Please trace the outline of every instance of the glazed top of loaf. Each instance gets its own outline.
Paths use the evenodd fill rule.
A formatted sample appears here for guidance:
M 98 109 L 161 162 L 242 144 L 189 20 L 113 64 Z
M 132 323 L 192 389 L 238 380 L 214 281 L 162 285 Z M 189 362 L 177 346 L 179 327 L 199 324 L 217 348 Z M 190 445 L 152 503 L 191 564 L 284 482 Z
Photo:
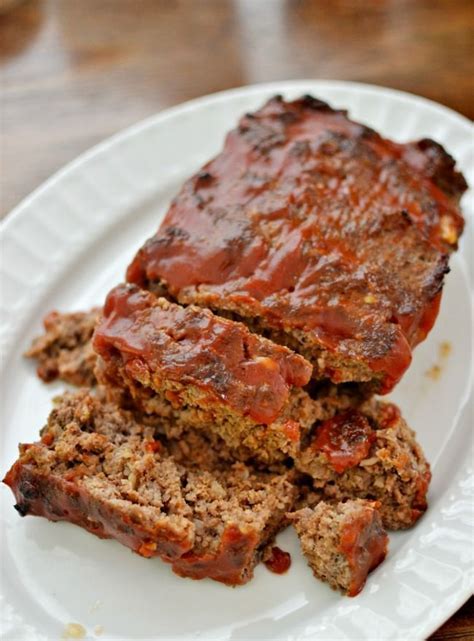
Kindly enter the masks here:
M 457 204 L 467 185 L 444 148 L 429 139 L 401 145 L 386 139 L 315 98 L 307 96 L 289 103 L 276 96 L 257 112 L 245 115 L 226 139 L 223 151 L 187 182 L 173 202 L 157 234 L 144 245 L 128 268 L 127 280 L 145 287 L 158 282 L 179 302 L 200 304 L 216 310 L 231 310 L 245 317 L 260 318 L 264 325 L 288 332 L 303 332 L 314 345 L 364 363 L 386 377 L 381 391 L 388 391 L 402 375 L 411 360 L 411 348 L 426 336 L 435 321 L 449 252 L 455 248 L 464 223 Z
M 208 310 L 190 306 L 185 308 L 141 290 L 134 285 L 119 285 L 109 293 L 104 307 L 103 316 L 96 329 L 94 337 L 94 348 L 106 363 L 120 358 L 121 365 L 130 368 L 135 377 L 140 376 L 140 368 L 151 374 L 155 382 L 164 379 L 184 384 L 191 384 L 209 393 L 211 399 L 228 404 L 234 409 L 258 422 L 269 424 L 277 417 L 287 401 L 291 388 L 305 385 L 310 380 L 312 367 L 305 359 L 288 349 L 250 332 L 245 325 L 216 316 Z

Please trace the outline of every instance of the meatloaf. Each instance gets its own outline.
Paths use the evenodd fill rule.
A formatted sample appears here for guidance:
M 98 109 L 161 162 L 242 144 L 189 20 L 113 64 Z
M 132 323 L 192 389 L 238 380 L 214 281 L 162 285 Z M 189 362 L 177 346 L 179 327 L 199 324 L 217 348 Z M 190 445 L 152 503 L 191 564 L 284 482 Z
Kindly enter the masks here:
M 157 556 L 170 563 L 177 574 L 197 579 L 208 577 L 230 585 L 243 584 L 249 580 L 262 551 L 285 522 L 285 513 L 292 509 L 296 489 L 285 476 L 254 472 L 240 462 L 223 468 L 201 470 L 178 463 L 167 451 L 152 427 L 139 424 L 131 413 L 118 409 L 84 390 L 73 394 L 67 393 L 58 399 L 38 443 L 20 445 L 20 457 L 3 480 L 14 492 L 18 512 L 23 516 L 30 514 L 74 523 L 103 538 L 114 538 L 144 557 Z
M 93 341 L 95 351 L 100 356 L 96 373 L 102 384 L 125 390 L 132 396 L 134 405 L 144 412 L 168 419 L 173 428 L 194 426 L 217 432 L 232 448 L 247 448 L 249 454 L 270 461 L 290 455 L 296 451 L 302 431 L 308 431 L 315 419 L 311 397 L 300 388 L 310 380 L 312 366 L 302 357 L 283 347 L 250 332 L 245 325 L 216 316 L 208 310 L 192 306 L 183 308 L 131 285 L 120 285 L 108 295 Z
M 224 467 L 239 459 L 263 470 L 281 471 L 294 465 L 304 476 L 301 503 L 312 505 L 321 499 L 336 500 L 357 497 L 380 500 L 383 521 L 388 528 L 397 529 L 411 526 L 426 509 L 426 495 L 430 478 L 429 466 L 418 443 L 395 406 L 363 398 L 358 386 L 312 383 L 303 389 L 292 387 L 287 378 L 282 388 L 280 374 L 285 376 L 283 365 L 289 357 L 294 366 L 308 367 L 302 358 L 258 336 L 252 336 L 243 325 L 217 317 L 205 310 L 189 307 L 185 309 L 130 286 L 120 286 L 111 292 L 96 337 L 101 355 L 99 378 L 107 384 L 108 397 L 133 410 L 138 421 L 146 424 L 168 439 L 168 446 L 179 460 L 195 459 L 196 466 L 204 469 L 220 461 Z M 262 410 L 259 404 L 268 398 L 277 408 L 283 406 L 278 417 L 271 423 L 258 422 L 249 413 Z M 249 362 L 261 364 L 275 363 L 275 368 L 255 370 L 270 388 L 269 394 L 258 394 L 256 379 L 246 376 Z M 286 401 L 270 392 L 276 380 L 287 396 Z M 132 396 L 123 398 L 125 389 Z
M 254 330 L 301 353 L 313 366 L 313 377 L 335 382 L 358 381 L 383 394 L 391 389 L 410 364 L 412 348 L 426 337 L 437 316 L 444 276 L 448 269 L 448 255 L 455 248 L 464 223 L 457 203 L 467 186 L 447 152 L 431 139 L 399 144 L 383 138 L 371 129 L 348 119 L 346 113 L 308 95 L 290 103 L 276 96 L 255 113 L 246 114 L 227 136 L 223 151 L 186 182 L 170 208 L 157 233 L 143 245 L 127 270 L 127 280 L 183 304 L 196 304 L 249 324 Z
M 343 410 L 359 404 L 364 397 L 358 388 L 347 385 L 319 384 L 300 387 L 309 381 L 312 367 L 303 357 L 248 330 L 244 324 L 222 318 L 205 309 L 193 306 L 184 308 L 132 285 L 120 285 L 112 290 L 107 299 L 93 338 L 94 349 L 99 356 L 96 371 L 99 381 L 108 391 L 109 397 L 120 404 L 160 418 L 160 427 L 166 436 L 176 438 L 192 429 L 198 429 L 223 439 L 234 458 L 268 465 L 294 458 L 300 450 L 300 444 L 315 422 L 324 420 Z
M 369 573 L 383 561 L 387 553 L 388 539 L 377 510 L 377 503 L 358 499 L 334 504 L 321 502 L 313 509 L 305 508 L 291 514 L 290 517 L 300 539 L 301 548 L 315 576 L 349 596 L 356 596 L 362 589 Z
M 94 371 L 96 360 L 96 356 L 92 348 L 91 340 L 95 325 L 100 313 L 100 308 L 95 308 L 85 312 L 61 313 L 57 311 L 50 312 L 44 319 L 44 334 L 34 339 L 31 346 L 25 355 L 37 360 L 37 374 L 44 382 L 49 382 L 59 378 L 70 384 L 87 387 L 96 384 Z
M 359 498 L 379 501 L 379 509 L 385 527 L 396 530 L 407 528 L 414 524 L 427 508 L 426 495 L 431 478 L 430 467 L 415 437 L 414 431 L 409 428 L 395 405 L 372 400 L 357 408 L 353 408 L 315 426 L 309 443 L 296 459 L 296 467 L 311 477 L 313 489 L 308 495 L 307 502 L 311 504 L 322 499 L 337 502 L 348 499 Z

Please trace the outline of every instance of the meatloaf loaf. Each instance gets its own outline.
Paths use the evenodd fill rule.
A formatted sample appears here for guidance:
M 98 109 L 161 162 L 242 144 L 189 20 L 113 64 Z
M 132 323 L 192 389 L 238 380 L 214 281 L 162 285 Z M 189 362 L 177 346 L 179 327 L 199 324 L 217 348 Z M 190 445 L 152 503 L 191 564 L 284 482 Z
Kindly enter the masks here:
M 315 576 L 330 584 L 333 588 L 341 591 L 349 596 L 356 596 L 362 589 L 369 573 L 383 561 L 387 553 L 388 539 L 377 510 L 377 503 L 358 499 L 356 500 L 332 504 L 321 502 L 313 510 L 305 508 L 289 515 L 300 539 L 301 547 Z
M 426 496 L 431 476 L 430 467 L 415 437 L 415 433 L 409 428 L 395 405 L 372 400 L 357 408 L 353 408 L 315 426 L 309 443 L 296 459 L 296 467 L 311 477 L 314 491 L 308 494 L 308 503 L 317 502 L 323 499 L 335 502 L 356 498 L 377 500 L 384 525 L 390 529 L 404 529 L 414 524 L 427 508 Z
M 410 364 L 412 348 L 425 338 L 437 317 L 444 275 L 448 270 L 448 255 L 455 248 L 464 223 L 457 203 L 467 186 L 463 177 L 455 169 L 453 160 L 440 145 L 428 139 L 398 145 L 311 96 L 288 102 L 276 96 L 255 113 L 246 114 L 228 135 L 222 152 L 185 183 L 155 235 L 142 246 L 127 271 L 127 280 L 183 304 L 196 304 L 250 324 L 253 329 L 302 354 L 312 363 L 315 379 L 329 378 L 334 382 L 359 381 L 382 393 L 389 391 Z
M 180 575 L 197 579 L 207 577 L 232 585 L 246 583 L 250 578 L 262 551 L 285 522 L 285 514 L 292 508 L 296 490 L 286 476 L 254 472 L 240 462 L 223 468 L 201 470 L 176 462 L 157 437 L 153 428 L 138 423 L 130 413 L 120 410 L 85 391 L 67 393 L 58 399 L 38 443 L 20 445 L 20 457 L 3 480 L 13 491 L 17 501 L 16 508 L 21 515 L 34 514 L 54 521 L 63 520 L 77 524 L 100 537 L 114 538 L 144 557 L 157 556 L 172 564 L 173 570 Z

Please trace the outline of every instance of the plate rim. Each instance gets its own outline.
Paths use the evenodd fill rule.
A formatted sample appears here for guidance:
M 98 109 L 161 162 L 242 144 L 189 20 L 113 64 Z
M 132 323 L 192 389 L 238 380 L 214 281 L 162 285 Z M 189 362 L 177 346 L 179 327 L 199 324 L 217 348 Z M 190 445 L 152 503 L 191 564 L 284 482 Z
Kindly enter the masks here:
M 139 134 L 150 127 L 159 126 L 169 118 L 175 117 L 210 103 L 218 103 L 242 96 L 274 91 L 278 93 L 290 90 L 295 87 L 317 83 L 330 89 L 351 89 L 379 95 L 385 93 L 389 96 L 401 98 L 414 103 L 421 103 L 442 112 L 445 116 L 455 120 L 458 126 L 471 128 L 472 124 L 466 117 L 447 107 L 431 100 L 411 93 L 385 87 L 363 83 L 321 79 L 299 79 L 258 83 L 225 90 L 199 97 L 160 111 L 145 118 L 108 137 L 85 151 L 55 172 L 15 206 L 0 223 L 0 239 L 6 240 L 7 231 L 28 213 L 28 207 L 41 194 L 53 188 L 62 178 L 89 161 L 98 154 L 119 143 Z M 430 626 L 422 632 L 427 635 L 432 633 L 460 607 L 473 591 L 473 585 L 468 585 L 464 591 L 458 588 L 458 598 L 451 607 L 439 608 L 437 617 L 430 616 Z M 467 472 L 462 465 L 455 478 Z M 470 397 L 472 401 L 472 388 Z

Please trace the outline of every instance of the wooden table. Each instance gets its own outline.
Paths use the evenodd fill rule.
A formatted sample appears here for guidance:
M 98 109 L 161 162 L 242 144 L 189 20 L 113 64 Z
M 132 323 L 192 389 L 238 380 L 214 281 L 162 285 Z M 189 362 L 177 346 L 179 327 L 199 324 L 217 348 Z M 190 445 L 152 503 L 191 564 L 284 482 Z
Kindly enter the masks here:
M 329 78 L 362 81 L 406 90 L 436 100 L 472 118 L 474 114 L 473 57 L 474 2 L 467 0 L 144 0 L 29 0 L 0 17 L 1 128 L 0 216 L 5 214 L 48 176 L 90 146 L 130 124 L 171 105 L 207 93 L 256 82 L 297 78 Z M 472 598 L 432 639 L 474 640 L 474 603 Z

